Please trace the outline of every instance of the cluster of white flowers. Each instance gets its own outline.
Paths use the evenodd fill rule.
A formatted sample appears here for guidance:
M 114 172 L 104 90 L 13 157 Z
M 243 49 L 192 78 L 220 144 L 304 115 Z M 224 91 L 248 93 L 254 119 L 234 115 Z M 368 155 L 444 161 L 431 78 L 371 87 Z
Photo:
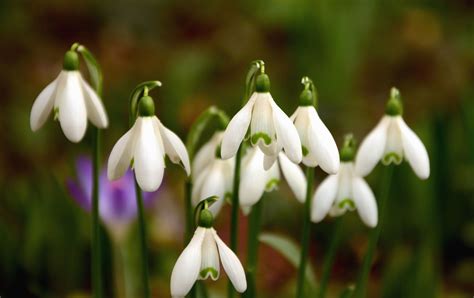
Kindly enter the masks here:
M 218 196 L 218 201 L 209 207 L 210 217 L 217 215 L 233 188 L 235 156 L 241 146 L 244 152 L 238 197 L 242 210 L 246 213 L 260 200 L 264 192 L 274 190 L 280 181 L 280 169 L 295 196 L 300 202 L 304 202 L 308 183 L 299 165 L 300 161 L 309 168 L 318 166 L 329 175 L 320 185 L 313 197 L 311 219 L 315 222 L 321 221 L 326 215 L 337 216 L 344 214 L 348 210 L 357 210 L 362 221 L 369 227 L 375 227 L 378 221 L 377 206 L 374 194 L 363 178 L 370 173 L 380 160 L 385 164 L 394 163 L 399 164 L 405 158 L 418 176 L 422 179 L 428 178 L 430 172 L 428 154 L 421 141 L 402 119 L 402 107 L 398 91 L 393 88 L 384 117 L 362 143 L 357 155 L 350 142 L 343 147 L 340 155 L 333 137 L 320 118 L 314 104 L 316 95 L 307 88 L 301 93 L 299 106 L 291 117 L 287 116 L 275 102 L 269 91 L 270 83 L 268 76 L 262 72 L 255 78 L 255 91 L 241 110 L 232 118 L 224 132 L 219 131 L 200 149 L 191 165 L 186 147 L 177 135 L 163 125 L 155 115 L 153 99 L 146 94 L 139 99 L 135 123 L 117 142 L 111 152 L 108 162 L 108 177 L 112 180 L 121 178 L 129 167 L 133 168 L 139 186 L 146 191 L 155 191 L 162 183 L 166 154 L 173 163 L 181 164 L 194 184 L 192 199 L 195 205 L 211 196 Z M 36 131 L 44 124 L 53 109 L 66 137 L 73 142 L 79 142 L 85 134 L 88 119 L 99 128 L 106 128 L 109 124 L 101 99 L 82 77 L 78 70 L 77 53 L 68 51 L 65 58 L 64 68 L 56 79 L 41 92 L 33 104 L 30 121 L 32 130 Z M 207 222 L 199 225 L 192 239 L 175 264 L 171 278 L 171 294 L 175 297 L 184 297 L 190 290 L 196 280 L 210 277 L 215 281 L 219 275 L 219 259 L 237 291 L 244 292 L 247 286 L 244 270 L 238 258 L 217 235 L 212 225 Z M 247 137 L 249 146 L 242 145 Z

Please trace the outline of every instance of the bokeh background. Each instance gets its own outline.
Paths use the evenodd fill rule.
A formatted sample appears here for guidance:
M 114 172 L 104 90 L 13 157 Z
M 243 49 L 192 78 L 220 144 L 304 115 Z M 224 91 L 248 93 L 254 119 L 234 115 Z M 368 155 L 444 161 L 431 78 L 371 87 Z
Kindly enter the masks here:
M 104 132 L 102 157 L 105 161 L 114 143 L 126 131 L 128 123 L 127 98 L 135 84 L 155 78 L 163 82 L 163 87 L 154 93 L 159 119 L 185 139 L 192 123 L 205 108 L 214 103 L 232 116 L 240 108 L 246 71 L 252 60 L 263 59 L 272 82 L 272 94 L 287 114 L 291 114 L 297 105 L 301 77 L 306 74 L 313 79 L 319 91 L 319 113 L 340 145 L 344 134 L 351 132 L 361 141 L 382 115 L 390 87 L 397 86 L 401 91 L 405 106 L 405 119 L 427 145 L 433 173 L 428 181 L 420 181 L 406 163 L 396 169 L 381 238 L 371 276 L 370 297 L 472 297 L 474 290 L 474 5 L 470 0 L 445 1 L 330 1 L 277 0 L 273 1 L 124 1 L 2 0 L 0 4 L 0 89 L 1 93 L 0 126 L 0 297 L 88 297 L 90 292 L 90 215 L 79 207 L 65 189 L 65 180 L 75 175 L 74 163 L 78 156 L 89 154 L 90 132 L 79 146 L 68 142 L 54 121 L 50 121 L 36 134 L 29 129 L 29 114 L 35 97 L 59 73 L 64 53 L 75 40 L 85 45 L 98 57 L 104 72 L 104 102 L 110 118 L 110 128 Z M 185 175 L 179 167 L 169 164 L 164 182 L 152 208 L 148 208 L 151 282 L 154 297 L 168 297 L 171 268 L 183 247 L 183 186 Z M 356 213 L 345 215 L 342 241 L 332 273 L 328 297 L 336 297 L 348 285 L 354 283 L 370 232 L 360 221 Z M 263 230 L 285 235 L 297 243 L 300 237 L 302 208 L 283 181 L 279 191 L 265 196 Z M 260 297 L 292 297 L 297 272 L 287 260 L 268 246 L 261 245 L 258 278 Z M 320 276 L 322 259 L 334 228 L 334 220 L 327 219 L 312 227 L 310 257 L 316 276 Z M 129 272 L 127 283 L 137 288 L 138 239 L 135 225 L 121 250 L 125 251 Z M 103 240 L 107 298 L 116 296 L 114 281 L 114 246 L 104 229 Z M 227 243 L 229 237 L 229 206 L 218 217 L 217 230 Z M 239 257 L 245 261 L 246 218 L 241 216 Z M 227 282 L 225 276 L 216 283 L 208 283 L 208 289 L 218 297 L 225 292 Z M 383 168 L 379 166 L 367 179 L 377 194 L 378 178 Z M 322 171 L 318 170 L 316 184 L 324 178 Z

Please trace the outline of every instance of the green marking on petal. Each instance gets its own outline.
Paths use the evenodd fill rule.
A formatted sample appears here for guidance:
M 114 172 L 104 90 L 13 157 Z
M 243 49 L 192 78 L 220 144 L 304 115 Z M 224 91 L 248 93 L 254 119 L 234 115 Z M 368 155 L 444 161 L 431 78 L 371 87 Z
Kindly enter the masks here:
M 303 145 L 302 146 L 302 150 L 303 156 L 307 156 L 309 153 L 309 151 L 307 147 Z
M 355 203 L 350 199 L 348 198 L 343 200 L 338 203 L 338 207 L 341 209 L 344 209 L 347 205 L 349 210 L 353 210 L 356 209 Z
M 58 120 L 59 114 L 59 108 L 57 107 L 55 107 L 53 111 L 53 117 L 55 118 L 53 118 L 55 121 Z
M 383 157 L 382 162 L 385 165 L 390 165 L 392 162 L 397 165 L 401 164 L 402 160 L 403 160 L 402 156 L 401 156 L 394 152 L 390 152 Z
M 267 146 L 271 144 L 272 140 L 270 136 L 267 134 L 263 132 L 259 132 L 252 135 L 251 140 L 252 144 L 257 144 L 259 139 L 261 138 Z
M 272 190 L 277 188 L 279 183 L 279 179 L 276 179 L 274 178 L 267 182 L 267 183 L 265 187 L 265 189 L 267 192 L 272 191 Z
M 215 268 L 209 267 L 208 268 L 202 269 L 200 272 L 200 278 L 202 279 L 206 279 L 210 276 L 212 279 L 216 280 L 218 277 L 218 272 Z

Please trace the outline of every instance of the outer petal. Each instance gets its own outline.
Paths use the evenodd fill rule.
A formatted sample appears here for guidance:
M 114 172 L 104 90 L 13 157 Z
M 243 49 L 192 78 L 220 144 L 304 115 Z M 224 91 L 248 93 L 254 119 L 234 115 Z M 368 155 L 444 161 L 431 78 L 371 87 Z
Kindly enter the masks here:
M 309 149 L 316 159 L 320 167 L 329 174 L 333 174 L 338 173 L 340 162 L 339 152 L 335 141 L 333 137 L 318 115 L 314 107 L 312 107 L 308 110 L 310 119 L 310 125 L 308 133 Z
M 202 244 L 202 259 L 200 271 L 199 278 L 204 280 L 210 277 L 214 281 L 218 279 L 220 271 L 219 256 L 218 250 L 216 244 L 213 231 L 210 229 L 206 229 L 204 240 Z
M 307 184 L 304 173 L 299 166 L 293 163 L 288 159 L 284 153 L 279 153 L 279 159 L 280 165 L 283 175 L 295 196 L 300 202 L 304 203 L 305 199 L 306 190 Z
M 168 156 L 173 163 L 177 164 L 181 161 L 188 176 L 190 175 L 191 171 L 190 163 L 188 154 L 185 146 L 179 137 L 173 132 L 160 123 L 159 125 L 165 151 Z
M 210 162 L 216 158 L 216 148 L 220 145 L 223 136 L 223 132 L 216 132 L 209 141 L 204 144 L 198 151 L 194 157 L 192 163 L 192 172 L 193 176 L 198 175 Z
M 135 140 L 136 136 L 140 130 L 141 122 L 137 120 L 132 128 L 124 135 L 120 138 L 114 146 L 110 155 L 108 162 L 107 172 L 109 180 L 115 180 L 119 178 L 124 175 L 127 169 L 130 165 L 133 155 Z
M 96 126 L 100 128 L 106 128 L 108 125 L 108 118 L 102 101 L 97 94 L 82 77 L 80 74 L 79 74 L 83 89 L 87 112 L 89 120 Z
M 361 144 L 361 145 L 356 156 L 355 169 L 358 175 L 363 177 L 369 174 L 381 159 L 384 153 L 387 136 L 387 130 L 391 120 L 391 116 L 384 116 L 374 129 L 368 134 Z
M 194 205 L 198 204 L 202 197 L 201 195 L 201 191 L 203 186 L 206 181 L 208 174 L 212 167 L 208 166 L 200 173 L 196 177 L 193 182 L 192 193 L 192 201 Z
M 161 184 L 164 172 L 164 161 L 159 142 L 159 136 L 156 135 L 154 130 L 152 117 L 140 117 L 136 120 L 141 122 L 141 126 L 139 127 L 134 153 L 134 168 L 138 184 L 142 190 L 151 192 L 157 190 Z
M 353 199 L 360 217 L 363 222 L 368 226 L 374 228 L 377 224 L 378 220 L 378 216 L 377 205 L 374 194 L 368 185 L 363 178 L 359 177 L 354 177 L 352 182 L 353 194 Z
M 397 119 L 400 130 L 402 139 L 404 153 L 407 160 L 416 174 L 420 179 L 427 179 L 430 174 L 430 168 L 429 159 L 427 151 L 425 147 L 417 135 L 409 128 L 401 117 Z
M 311 214 L 311 220 L 314 222 L 320 222 L 326 216 L 330 209 L 336 197 L 338 185 L 338 175 L 330 175 L 322 182 L 316 191 L 313 198 Z
M 222 264 L 226 273 L 228 276 L 234 287 L 239 293 L 243 293 L 247 288 L 247 284 L 244 270 L 241 263 L 238 258 L 232 250 L 226 246 L 226 245 L 219 237 L 214 229 L 212 229 L 213 235 L 214 233 L 214 238 L 217 244 Z
M 236 153 L 249 127 L 251 119 L 252 111 L 256 98 L 256 93 L 254 93 L 243 108 L 232 118 L 227 127 L 224 134 L 221 146 L 221 158 L 226 159 L 233 157 Z
M 242 163 L 241 181 L 239 187 L 239 197 L 241 206 L 251 206 L 257 202 L 262 196 L 265 190 L 268 176 L 266 171 L 262 168 L 263 159 L 264 155 L 258 147 L 254 147 L 249 149 L 247 155 Z
M 57 89 L 55 106 L 57 106 L 59 110 L 59 119 L 61 127 L 66 137 L 72 142 L 77 142 L 81 141 L 86 131 L 87 125 L 87 114 L 83 91 L 79 71 L 67 71 L 64 78 L 58 86 Z
M 30 117 L 30 126 L 32 131 L 36 131 L 44 124 L 51 112 L 53 108 L 54 104 L 54 94 L 57 87 L 57 83 L 59 79 L 59 75 L 55 80 L 45 87 L 37 97 L 34 102 L 31 112 Z
M 206 230 L 202 227 L 198 227 L 193 237 L 188 245 L 179 257 L 172 271 L 170 284 L 171 290 L 171 295 L 174 297 L 184 297 L 191 289 L 199 275 L 201 265 L 202 249 L 202 245 Z
M 212 165 L 211 169 L 207 172 L 206 176 L 207 176 L 202 186 L 200 194 L 200 200 L 204 199 L 211 196 L 217 196 L 219 197 L 218 201 L 211 205 L 209 209 L 215 215 L 219 212 L 223 204 L 226 190 L 226 178 L 224 174 L 222 169 L 224 161 L 220 160 L 216 160 Z
M 278 143 L 282 145 L 289 159 L 295 163 L 300 163 L 302 159 L 302 153 L 301 144 L 298 133 L 292 121 L 288 117 L 278 106 L 272 99 L 271 102 L 272 105 L 273 119 L 277 136 Z

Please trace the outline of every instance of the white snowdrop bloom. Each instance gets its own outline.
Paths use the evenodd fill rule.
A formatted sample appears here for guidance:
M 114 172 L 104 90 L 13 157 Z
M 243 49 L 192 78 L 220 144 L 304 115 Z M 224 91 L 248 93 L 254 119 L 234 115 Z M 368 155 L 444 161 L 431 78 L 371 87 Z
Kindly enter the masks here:
M 54 119 L 58 120 L 63 131 L 68 140 L 75 143 L 81 141 L 85 134 L 87 126 L 87 118 L 98 128 L 106 128 L 108 125 L 108 119 L 102 101 L 96 93 L 83 78 L 78 69 L 79 63 L 77 52 L 72 51 L 68 51 L 65 56 L 63 69 L 55 80 L 48 85 L 36 98 L 31 111 L 30 118 L 30 126 L 32 131 L 36 131 L 43 126 L 51 113 L 54 109 Z
M 329 213 L 330 216 L 339 216 L 345 213 L 347 210 L 352 211 L 357 209 L 359 215 L 362 221 L 369 227 L 376 227 L 378 220 L 378 216 L 377 205 L 374 194 L 364 179 L 355 173 L 353 161 L 340 163 L 340 168 L 337 174 L 328 176 L 320 185 L 316 191 L 313 198 L 311 213 L 311 220 L 314 222 L 320 222 Z
M 387 104 L 385 116 L 380 121 L 376 127 L 372 130 L 362 142 L 356 158 L 356 170 L 359 175 L 364 176 L 368 175 L 381 159 L 383 164 L 387 165 L 391 163 L 400 164 L 405 158 L 417 176 L 421 179 L 427 179 L 430 174 L 430 167 L 428 154 L 425 147 L 419 138 L 407 125 L 402 117 L 402 105 L 398 89 L 392 88 L 391 93 L 391 98 Z
M 166 154 L 172 162 L 177 164 L 181 163 L 188 176 L 190 173 L 190 164 L 188 154 L 185 146 L 178 136 L 170 130 L 164 126 L 154 114 L 154 108 L 153 99 L 148 96 L 143 96 L 139 102 L 139 115 L 131 129 L 117 141 L 113 148 L 108 161 L 108 179 L 115 180 L 123 176 L 127 169 L 132 164 L 138 184 L 142 190 L 149 192 L 157 190 L 161 184 L 164 172 L 165 164 L 164 158 Z
M 208 142 L 202 146 L 200 150 L 197 153 L 192 164 L 192 180 L 194 185 L 192 195 L 192 199 L 195 206 L 201 201 L 211 196 L 217 196 L 219 199 L 208 208 L 215 215 L 219 212 L 225 202 L 225 198 L 231 194 L 232 190 L 235 162 L 235 158 L 224 160 L 222 160 L 218 154 L 223 135 L 223 132 L 216 132 Z
M 296 128 L 290 119 L 275 102 L 269 92 L 270 82 L 267 74 L 259 74 L 256 80 L 256 90 L 242 109 L 232 118 L 225 131 L 221 147 L 221 155 L 224 160 L 234 156 L 247 133 L 250 129 L 250 140 L 253 145 L 259 147 L 265 155 L 272 156 L 277 156 L 279 152 L 283 149 L 290 160 L 296 163 L 301 162 L 302 154 L 301 143 Z
M 310 105 L 302 106 L 300 105 L 292 116 L 291 118 L 294 122 L 302 144 L 303 156 L 302 162 L 309 167 L 315 167 L 319 165 L 323 170 L 329 174 L 335 174 L 339 169 L 340 162 L 338 149 L 335 141 L 330 132 L 320 118 L 314 106 Z
M 296 197 L 300 202 L 304 202 L 307 183 L 303 172 L 299 166 L 295 164 L 281 151 L 278 156 L 278 162 L 275 162 L 267 171 L 261 166 L 264 161 L 264 153 L 257 147 L 252 147 L 247 150 L 242 162 L 241 178 L 239 188 L 239 202 L 242 209 L 246 215 L 250 210 L 250 208 L 260 200 L 265 191 L 269 192 L 277 188 L 280 180 L 280 168 L 290 188 Z
M 170 287 L 171 287 L 171 297 L 185 297 L 198 279 L 204 280 L 210 277 L 214 281 L 218 279 L 220 274 L 220 260 L 227 275 L 235 288 L 239 293 L 243 293 L 247 287 L 247 283 L 245 273 L 242 265 L 235 253 L 220 239 L 211 223 L 207 225 L 200 225 L 196 230 L 190 242 L 179 257 L 172 271 Z

